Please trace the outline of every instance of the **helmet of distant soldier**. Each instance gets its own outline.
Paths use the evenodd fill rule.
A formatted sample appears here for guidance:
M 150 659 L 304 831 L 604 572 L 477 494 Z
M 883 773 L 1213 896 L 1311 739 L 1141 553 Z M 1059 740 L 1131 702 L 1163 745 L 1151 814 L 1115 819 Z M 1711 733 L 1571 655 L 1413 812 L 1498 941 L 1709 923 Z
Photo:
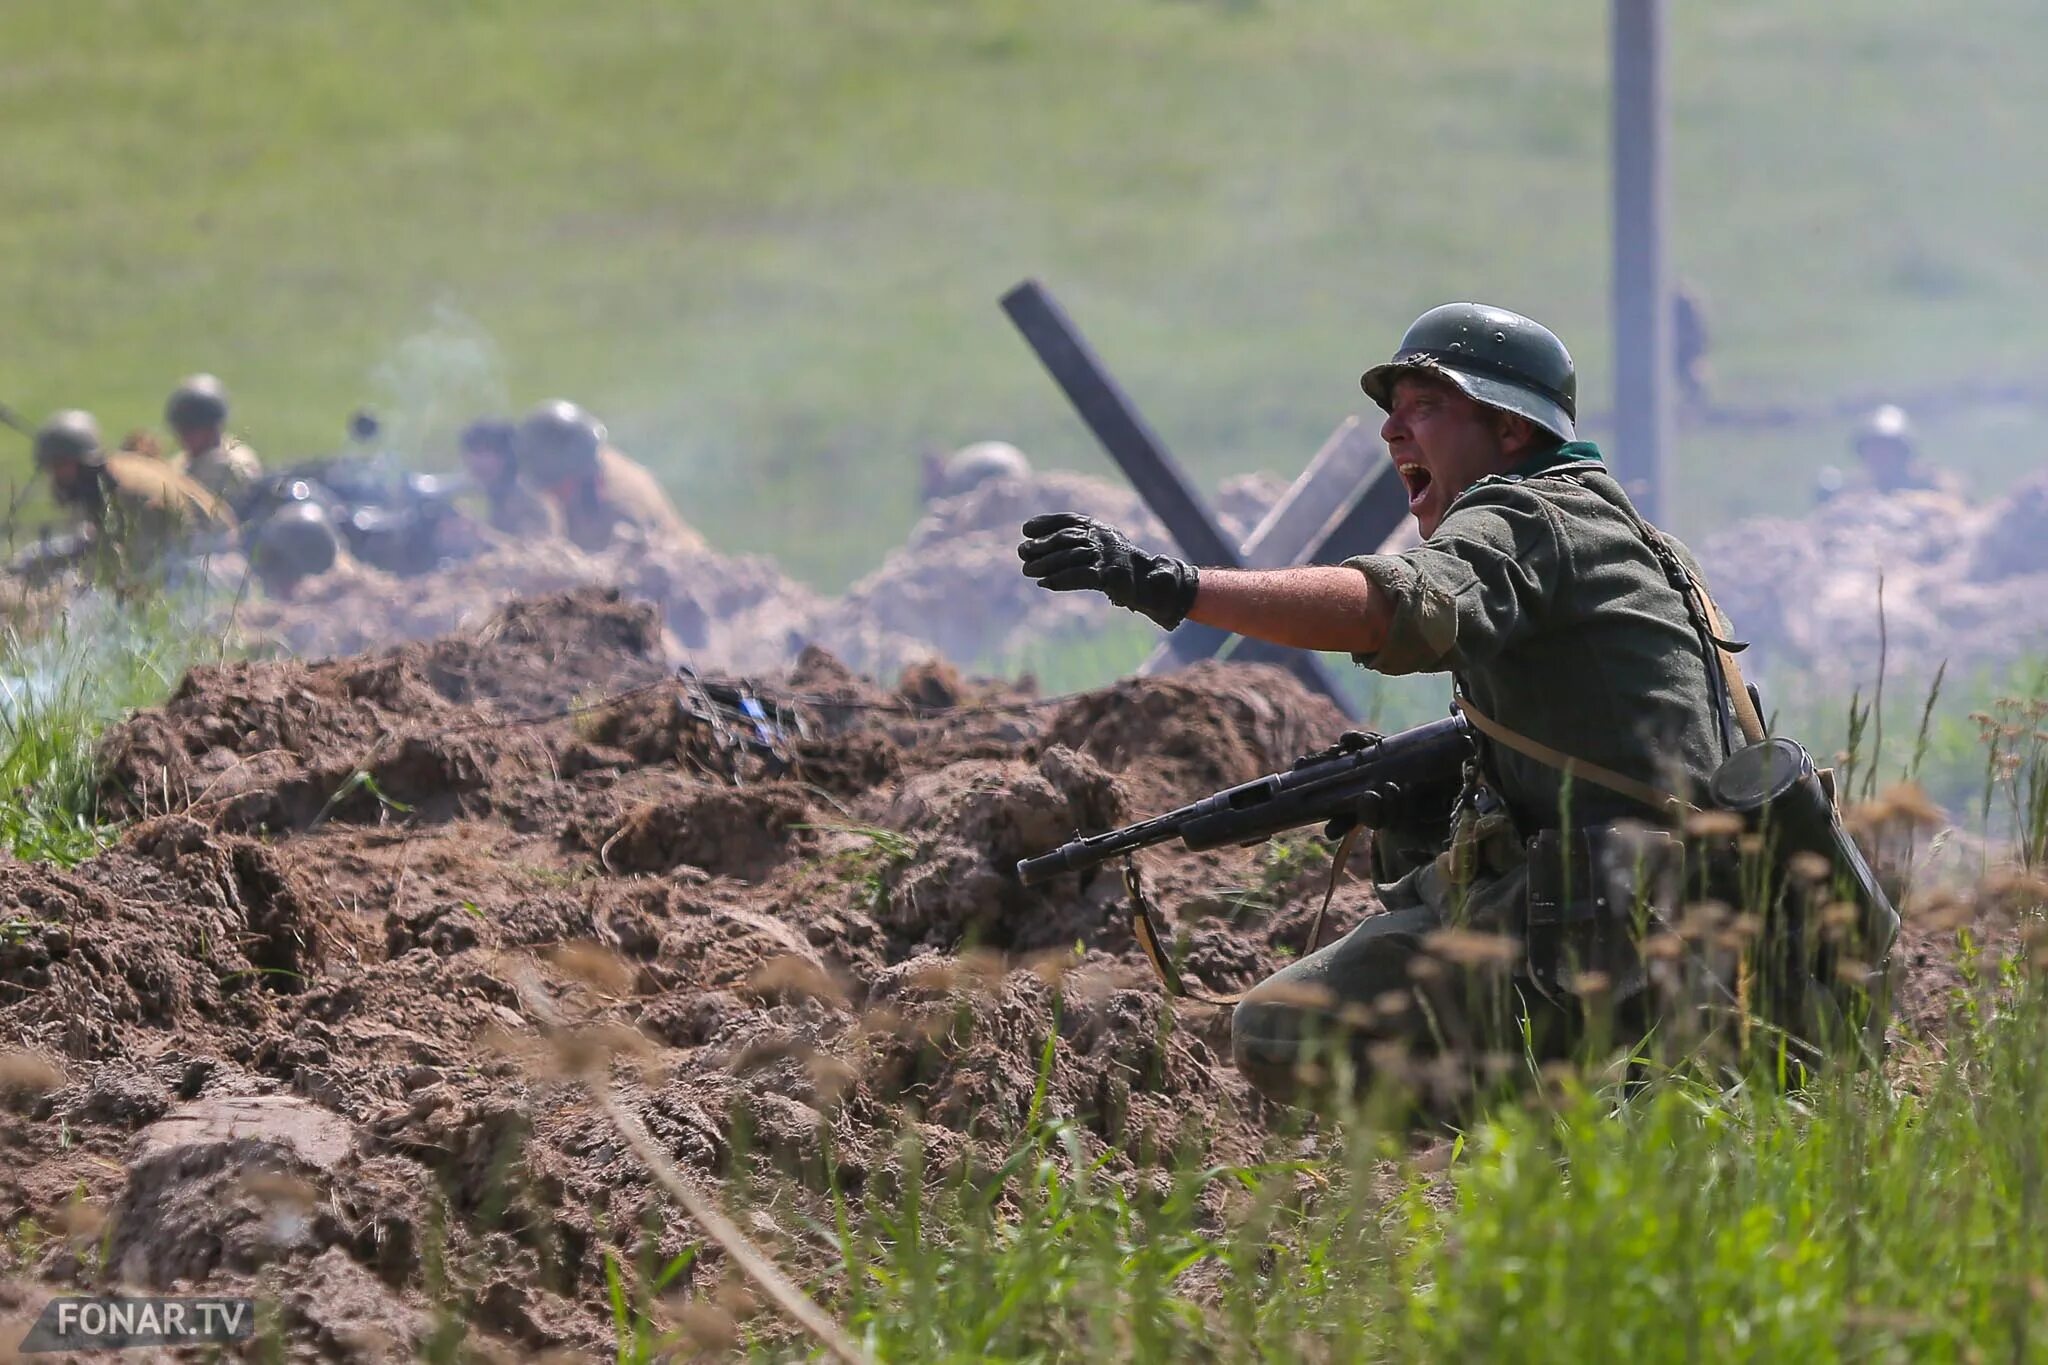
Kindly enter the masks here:
M 102 436 L 95 418 L 88 412 L 81 410 L 63 410 L 54 414 L 36 431 L 33 441 L 34 460 L 39 469 L 47 470 L 61 460 L 70 459 L 91 465 L 104 462 Z
M 1890 451 L 1910 455 L 1917 450 L 1917 433 L 1909 415 L 1899 405 L 1887 403 L 1874 408 L 1861 419 L 1855 431 L 1853 448 L 1865 457 Z
M 165 420 L 172 430 L 179 432 L 197 431 L 224 425 L 229 413 L 228 395 L 223 383 L 212 374 L 190 375 L 174 389 L 166 401 Z
M 301 579 L 331 570 L 339 558 L 340 542 L 327 509 L 311 497 L 286 500 L 258 524 L 250 541 L 250 564 L 269 589 L 288 587 Z
M 466 455 L 474 452 L 512 458 L 518 429 L 512 422 L 491 418 L 479 418 L 466 425 L 458 436 L 458 448 Z
M 1384 409 L 1390 409 L 1394 384 L 1405 375 L 1425 373 L 1445 379 L 1479 403 L 1518 415 L 1565 441 L 1575 440 L 1576 378 L 1572 357 L 1556 334 L 1526 316 L 1486 304 L 1459 302 L 1433 307 L 1411 323 L 1391 361 L 1367 370 L 1361 378 L 1362 390 Z
M 1016 447 L 1006 442 L 990 440 L 973 443 L 958 449 L 940 464 L 927 496 L 940 498 L 958 496 L 995 480 L 1028 478 L 1032 471 L 1027 457 Z
M 598 466 L 598 453 L 608 437 L 604 425 L 577 404 L 564 400 L 553 400 L 539 406 L 520 423 L 514 439 L 514 455 L 520 469 L 538 483 L 545 485 L 594 476 Z

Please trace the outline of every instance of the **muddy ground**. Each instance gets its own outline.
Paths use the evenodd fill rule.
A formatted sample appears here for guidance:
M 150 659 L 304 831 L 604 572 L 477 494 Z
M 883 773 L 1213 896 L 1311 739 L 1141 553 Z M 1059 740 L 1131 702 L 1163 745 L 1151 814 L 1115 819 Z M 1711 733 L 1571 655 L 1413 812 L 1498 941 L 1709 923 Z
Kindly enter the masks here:
M 465 633 L 331 662 L 240 662 L 193 672 L 168 703 L 111 731 L 101 753 L 106 806 L 133 823 L 115 849 L 72 870 L 0 863 L 0 1230 L 24 1278 L 0 1285 L 0 1317 L 58 1286 L 253 1291 L 277 1303 L 281 1333 L 301 1359 L 411 1357 L 459 1310 L 476 1345 L 511 1358 L 556 1348 L 587 1359 L 610 1350 L 604 1259 L 659 1264 L 699 1240 L 564 1071 L 564 1049 L 623 1048 L 614 1073 L 668 1157 L 708 1187 L 755 1190 L 746 1226 L 801 1270 L 825 1263 L 791 1199 L 837 1186 L 857 1198 L 893 1189 L 907 1130 L 942 1171 L 990 1167 L 1025 1117 L 1048 1033 L 1061 1039 L 1045 1101 L 1126 1179 L 1166 1156 L 1249 1157 L 1289 1118 L 1258 1102 L 1230 1068 L 1225 1014 L 1162 996 L 1135 951 L 1116 877 L 1022 888 L 1009 870 L 1020 856 L 1282 766 L 1345 728 L 1342 716 L 1279 670 L 1210 668 L 1050 702 L 925 664 L 885 691 L 814 648 L 757 688 L 783 733 L 756 730 L 732 696 L 675 681 L 656 609 L 598 590 L 517 603 Z M 1297 849 L 1146 855 L 1152 889 L 1197 978 L 1215 990 L 1245 986 L 1302 949 L 1327 862 Z M 1941 1016 L 1941 953 L 1915 939 L 1917 1023 Z M 1335 900 L 1338 930 L 1372 908 L 1367 885 L 1348 880 Z M 708 1290 L 726 1272 L 715 1250 L 691 1267 L 685 1288 Z M 548 1042 L 543 1021 L 558 1015 L 611 1030 Z M 787 1196 L 759 1195 L 762 1166 L 785 1171 Z

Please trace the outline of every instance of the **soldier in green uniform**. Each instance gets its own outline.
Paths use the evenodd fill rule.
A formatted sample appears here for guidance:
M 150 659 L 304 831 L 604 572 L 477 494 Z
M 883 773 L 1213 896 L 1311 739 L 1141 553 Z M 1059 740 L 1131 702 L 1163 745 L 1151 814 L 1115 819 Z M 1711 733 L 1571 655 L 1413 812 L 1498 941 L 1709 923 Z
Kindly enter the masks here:
M 1817 482 L 1816 501 L 1824 503 L 1846 492 L 1865 492 L 1886 495 L 1909 492 L 1935 492 L 1961 497 L 1962 485 L 1952 472 L 1928 464 L 1922 453 L 1915 425 L 1909 415 L 1899 405 L 1887 403 L 1870 410 L 1859 422 L 1850 441 L 1857 464 L 1855 473 L 1845 475 L 1837 466 L 1824 467 Z
M 469 424 L 458 437 L 464 466 L 486 499 L 488 527 L 502 534 L 522 539 L 559 536 L 563 533 L 562 516 L 552 503 L 521 478 L 515 452 L 516 427 L 510 422 L 481 419 Z
M 1273 1096 L 1293 1096 L 1307 1046 L 1341 1036 L 1360 1074 L 1369 1078 L 1375 1043 L 1520 1050 L 1517 1028 L 1537 1025 L 1546 998 L 1557 1023 L 1573 1015 L 1558 989 L 1562 967 L 1525 915 L 1536 849 L 1550 874 L 1589 882 L 1616 822 L 1664 820 L 1668 795 L 1691 798 L 1755 723 L 1748 697 L 1731 698 L 1713 640 L 1725 637 L 1683 548 L 1642 521 L 1592 443 L 1576 439 L 1574 366 L 1561 340 L 1531 319 L 1497 308 L 1460 302 L 1430 310 L 1410 327 L 1394 357 L 1362 375 L 1363 390 L 1387 412 L 1382 432 L 1424 539 L 1408 552 L 1273 570 L 1217 570 L 1141 550 L 1115 529 L 1070 513 L 1033 518 L 1020 548 L 1025 573 L 1052 590 L 1092 589 L 1170 629 L 1187 619 L 1296 648 L 1350 652 L 1361 665 L 1386 674 L 1449 672 L 1461 707 L 1484 736 L 1482 765 L 1457 813 L 1450 849 L 1402 850 L 1376 839 L 1373 858 L 1385 911 L 1249 991 L 1233 1017 L 1234 1058 L 1249 1078 Z M 1529 942 L 1520 977 L 1509 991 L 1479 965 L 1432 952 L 1453 926 Z M 1640 982 L 1640 958 L 1625 935 L 1579 961 L 1636 980 L 1611 982 L 1624 993 Z
M 580 548 L 593 552 L 627 541 L 658 544 L 676 550 L 701 551 L 706 543 L 681 517 L 650 472 L 609 445 L 605 425 L 574 403 L 556 399 L 539 407 L 521 423 L 514 442 L 517 466 L 547 492 L 559 509 L 566 536 Z
M 59 558 L 72 563 L 97 560 L 134 572 L 155 568 L 164 555 L 209 534 L 233 531 L 235 516 L 223 502 L 163 461 L 129 451 L 105 451 L 96 421 L 88 412 L 70 410 L 56 413 L 38 429 L 33 442 L 36 466 L 50 478 L 53 501 L 79 515 L 82 521 L 68 555 L 45 557 L 51 569 Z
M 262 479 L 263 466 L 255 451 L 225 430 L 229 414 L 228 394 L 220 381 L 209 373 L 187 377 L 173 390 L 166 402 L 165 419 L 182 451 L 177 467 L 213 495 L 232 504 Z

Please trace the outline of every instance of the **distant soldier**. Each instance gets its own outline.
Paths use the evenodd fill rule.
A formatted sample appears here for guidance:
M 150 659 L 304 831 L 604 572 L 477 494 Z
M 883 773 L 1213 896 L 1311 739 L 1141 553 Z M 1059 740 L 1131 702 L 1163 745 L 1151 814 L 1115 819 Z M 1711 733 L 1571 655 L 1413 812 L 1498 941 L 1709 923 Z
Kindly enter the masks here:
M 89 413 L 72 409 L 54 414 L 36 433 L 33 450 L 37 468 L 49 476 L 54 502 L 81 515 L 82 523 L 67 554 L 49 557 L 45 567 L 103 556 L 137 570 L 154 566 L 164 555 L 203 535 L 234 530 L 235 516 L 221 500 L 163 461 L 128 451 L 105 451 L 97 423 Z
M 208 373 L 189 376 L 174 389 L 166 403 L 165 418 L 183 453 L 177 466 L 213 495 L 234 504 L 263 477 L 263 464 L 251 448 L 225 431 L 229 410 L 227 391 L 218 379 Z
M 268 596 L 288 599 L 303 580 L 328 572 L 344 558 L 341 539 L 326 508 L 316 499 L 310 496 L 290 498 L 273 508 L 248 534 L 249 565 Z
M 519 470 L 529 475 L 554 500 L 561 513 L 565 535 L 585 551 L 597 551 L 619 543 L 636 540 L 692 551 L 705 549 L 705 542 L 680 516 L 651 473 L 608 445 L 605 425 L 574 403 L 556 399 L 531 412 L 516 432 L 514 454 Z
M 1709 337 L 1703 301 L 1689 284 L 1681 283 L 1673 291 L 1673 362 L 1682 406 L 1696 413 L 1708 405 L 1708 365 Z
M 563 520 L 555 505 L 521 478 L 515 451 L 517 428 L 510 422 L 482 418 L 463 429 L 459 441 L 464 466 L 488 503 L 488 525 L 496 531 L 521 538 L 562 536 Z
M 1015 446 L 1001 441 L 983 441 L 968 445 L 943 458 L 928 454 L 924 461 L 922 494 L 926 502 L 963 495 L 986 483 L 1002 479 L 1026 479 L 1032 472 L 1028 458 Z
M 1947 472 L 1933 468 L 1920 457 L 1916 430 L 1908 414 L 1896 404 L 1884 404 L 1872 410 L 1858 425 L 1851 443 L 1859 468 L 1852 476 L 1833 466 L 1822 469 L 1816 499 L 1824 502 L 1843 492 L 1862 490 L 1887 495 L 1912 491 L 1934 491 L 1960 495 L 1960 482 Z

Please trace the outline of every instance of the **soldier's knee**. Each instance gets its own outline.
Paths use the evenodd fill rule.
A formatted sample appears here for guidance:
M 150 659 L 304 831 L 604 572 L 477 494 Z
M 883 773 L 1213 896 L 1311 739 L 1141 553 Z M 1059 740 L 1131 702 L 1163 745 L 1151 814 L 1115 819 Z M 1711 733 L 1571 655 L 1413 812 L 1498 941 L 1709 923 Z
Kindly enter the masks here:
M 1295 1078 L 1300 1059 L 1300 1037 L 1298 1023 L 1291 1008 L 1278 1002 L 1259 1000 L 1254 994 L 1239 1002 L 1233 1011 L 1231 1025 L 1232 1060 L 1239 1071 L 1258 1091 L 1278 1100 L 1291 1098 L 1296 1088 Z
M 1257 986 L 1234 1008 L 1231 1025 L 1233 1062 L 1242 1075 L 1263 1094 L 1279 1100 L 1293 1100 L 1341 1067 L 1333 1065 L 1338 1054 L 1348 1054 L 1346 1026 L 1339 1013 L 1337 1000 L 1325 989 L 1289 980 L 1284 973 Z

